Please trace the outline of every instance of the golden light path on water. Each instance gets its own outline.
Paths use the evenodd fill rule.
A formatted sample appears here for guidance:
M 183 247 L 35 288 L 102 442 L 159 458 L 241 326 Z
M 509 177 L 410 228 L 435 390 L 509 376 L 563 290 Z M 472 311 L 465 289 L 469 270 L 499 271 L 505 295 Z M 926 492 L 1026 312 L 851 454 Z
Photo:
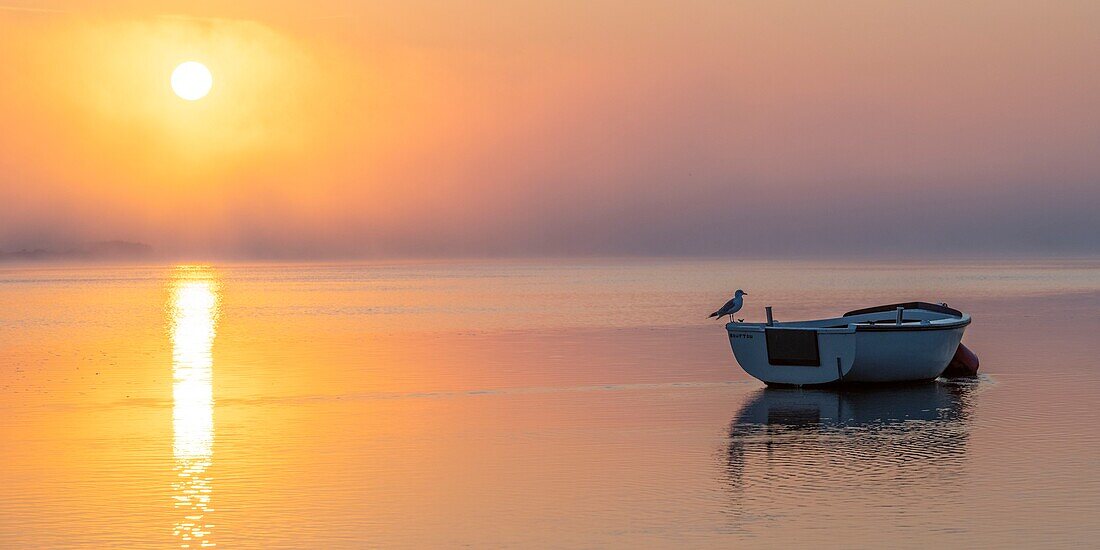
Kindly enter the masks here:
M 173 453 L 177 478 L 172 485 L 176 508 L 182 513 L 174 527 L 174 533 L 184 548 L 213 546 L 206 515 L 211 511 L 212 481 L 207 472 L 212 462 L 212 448 L 214 439 L 212 371 L 213 367 L 212 346 L 216 334 L 219 300 L 217 282 L 213 270 L 205 267 L 180 267 L 173 273 L 169 309 L 170 334 L 173 352 Z

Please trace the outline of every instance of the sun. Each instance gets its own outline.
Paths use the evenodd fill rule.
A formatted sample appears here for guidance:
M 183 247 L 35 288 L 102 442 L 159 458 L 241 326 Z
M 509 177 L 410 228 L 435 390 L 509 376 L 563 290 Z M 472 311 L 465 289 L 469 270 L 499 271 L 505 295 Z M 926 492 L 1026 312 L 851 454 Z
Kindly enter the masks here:
M 176 95 L 185 100 L 194 101 L 205 97 L 211 89 L 213 81 L 212 74 L 204 64 L 194 61 L 187 61 L 177 66 L 171 76 L 171 86 Z

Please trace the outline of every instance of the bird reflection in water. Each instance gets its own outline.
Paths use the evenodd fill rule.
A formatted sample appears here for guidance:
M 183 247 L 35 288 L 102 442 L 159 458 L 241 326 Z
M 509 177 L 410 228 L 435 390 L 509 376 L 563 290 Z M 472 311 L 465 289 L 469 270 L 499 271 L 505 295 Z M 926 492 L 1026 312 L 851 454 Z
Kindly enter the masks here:
M 944 495 L 956 490 L 965 462 L 968 433 L 968 410 L 980 383 L 974 380 L 879 388 L 790 389 L 766 388 L 751 396 L 730 424 L 730 436 L 725 455 L 725 476 L 733 497 L 730 519 L 741 525 L 784 514 L 779 507 L 810 509 L 818 504 L 826 515 L 848 500 L 865 503 L 870 488 L 881 484 L 883 494 L 893 494 L 902 487 L 932 487 Z
M 214 439 L 212 369 L 212 347 L 215 336 L 219 309 L 219 298 L 217 281 L 213 269 L 202 267 L 180 267 L 174 271 L 170 285 L 171 295 L 168 306 L 169 330 L 173 353 L 173 451 L 176 479 L 172 485 L 176 508 L 181 514 L 174 527 L 174 534 L 184 548 L 213 546 L 207 516 L 211 509 L 211 478 L 207 472 L 212 463 L 212 448 Z

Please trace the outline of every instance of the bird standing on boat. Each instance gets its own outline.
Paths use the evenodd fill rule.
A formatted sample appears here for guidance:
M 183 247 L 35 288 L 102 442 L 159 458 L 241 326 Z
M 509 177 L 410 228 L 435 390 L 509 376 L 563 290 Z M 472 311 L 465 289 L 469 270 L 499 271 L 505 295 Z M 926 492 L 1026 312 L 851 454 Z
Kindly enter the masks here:
M 710 318 L 712 317 L 717 318 L 728 315 L 730 316 L 730 320 L 732 323 L 732 315 L 740 310 L 743 305 L 743 296 L 748 294 L 739 288 L 735 293 L 734 297 L 728 301 L 719 309 L 707 317 Z

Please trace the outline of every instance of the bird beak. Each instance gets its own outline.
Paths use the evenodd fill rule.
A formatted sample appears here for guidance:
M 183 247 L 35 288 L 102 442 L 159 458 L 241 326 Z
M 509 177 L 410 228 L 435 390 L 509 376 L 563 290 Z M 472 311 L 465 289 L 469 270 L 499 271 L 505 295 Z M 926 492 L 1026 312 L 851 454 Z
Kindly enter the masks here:
M 748 293 L 746 292 L 741 293 L 744 295 L 748 295 Z

